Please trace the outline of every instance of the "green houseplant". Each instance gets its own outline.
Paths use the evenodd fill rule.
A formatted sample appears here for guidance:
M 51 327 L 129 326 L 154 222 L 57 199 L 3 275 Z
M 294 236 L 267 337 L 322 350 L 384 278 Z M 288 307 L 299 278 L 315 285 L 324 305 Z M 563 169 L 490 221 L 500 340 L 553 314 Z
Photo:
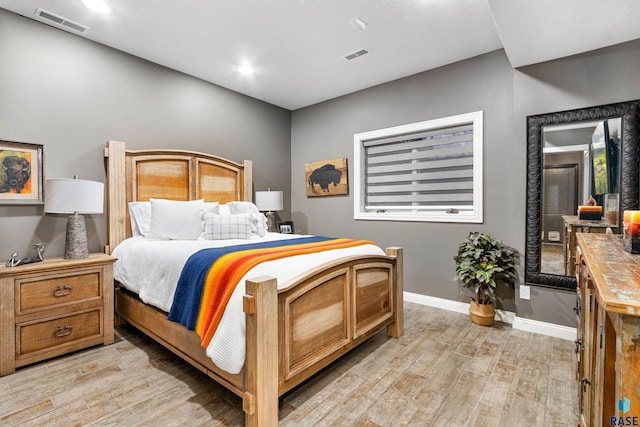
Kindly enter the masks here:
M 513 284 L 517 278 L 516 261 L 519 253 L 513 248 L 503 244 L 501 240 L 496 239 L 490 235 L 478 232 L 470 232 L 466 239 L 460 243 L 458 252 L 454 259 L 456 263 L 456 274 L 462 286 L 472 291 L 470 310 L 472 322 L 484 325 L 492 325 L 495 313 L 496 289 L 499 282 Z

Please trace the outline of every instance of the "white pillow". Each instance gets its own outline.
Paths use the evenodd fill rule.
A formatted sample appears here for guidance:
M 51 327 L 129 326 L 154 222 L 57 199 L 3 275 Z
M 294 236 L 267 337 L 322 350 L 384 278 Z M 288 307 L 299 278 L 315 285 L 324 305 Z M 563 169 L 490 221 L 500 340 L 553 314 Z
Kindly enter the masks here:
M 148 236 L 151 220 L 151 206 L 150 202 L 129 202 L 128 204 L 132 233 L 133 236 Z
M 212 240 L 244 239 L 251 238 L 254 227 L 251 218 L 251 214 L 242 214 L 220 215 L 209 212 L 203 213 L 204 223 L 204 230 L 200 236 L 201 239 Z
M 254 214 L 251 214 L 251 220 L 254 226 L 254 233 L 260 237 L 264 237 L 267 233 L 267 220 L 266 216 L 262 213 Z
M 209 212 L 218 214 L 219 212 L 220 207 L 219 202 L 205 202 L 205 212 Z
M 151 203 L 147 201 L 143 202 L 129 202 L 128 206 L 129 210 L 132 233 L 133 236 L 140 236 L 147 237 L 149 234 L 151 223 Z M 218 213 L 219 206 L 219 202 L 205 202 L 205 211 L 216 213 Z M 159 201 L 163 199 L 155 199 Z
M 241 214 L 245 213 L 256 214 L 261 213 L 257 207 L 254 203 L 245 201 L 233 201 L 226 204 L 229 208 L 231 214 Z
M 151 199 L 151 223 L 148 237 L 152 239 L 161 240 L 194 240 L 198 238 L 203 230 L 202 213 L 205 209 L 204 199 L 189 201 L 178 201 L 159 199 Z
M 230 215 L 231 213 L 228 204 L 221 204 L 223 205 L 219 205 L 219 214 L 222 215 Z

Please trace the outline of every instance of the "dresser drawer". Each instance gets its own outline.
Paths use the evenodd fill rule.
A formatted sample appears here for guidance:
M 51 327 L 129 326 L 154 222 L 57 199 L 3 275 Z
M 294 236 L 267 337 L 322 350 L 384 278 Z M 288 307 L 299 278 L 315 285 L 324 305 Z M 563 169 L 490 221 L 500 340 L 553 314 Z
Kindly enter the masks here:
M 94 310 L 39 322 L 21 325 L 21 324 L 16 325 L 16 357 L 19 358 L 42 350 L 71 345 L 75 342 L 93 338 L 96 338 L 99 343 L 102 339 L 102 327 L 101 323 L 102 313 L 101 307 Z
M 41 309 L 47 309 L 72 303 L 101 298 L 101 280 L 100 271 L 89 271 L 84 273 L 68 274 L 53 274 L 49 276 L 30 279 L 22 279 L 16 280 L 16 316 Z

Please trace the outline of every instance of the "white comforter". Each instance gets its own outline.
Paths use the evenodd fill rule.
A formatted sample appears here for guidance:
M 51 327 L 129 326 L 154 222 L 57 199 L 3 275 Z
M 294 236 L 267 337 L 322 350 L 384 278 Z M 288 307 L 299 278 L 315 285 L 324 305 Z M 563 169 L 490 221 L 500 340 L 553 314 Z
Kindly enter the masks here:
M 269 240 L 287 239 L 303 236 L 287 234 L 268 233 L 265 237 L 248 240 L 181 240 L 159 241 L 137 237 L 129 238 L 117 246 L 112 254 L 118 259 L 114 266 L 114 278 L 128 289 L 138 294 L 142 301 L 168 312 L 171 306 L 175 290 L 182 268 L 191 254 L 203 248 L 263 242 Z M 241 371 L 245 358 L 245 317 L 242 307 L 242 297 L 245 291 L 244 286 L 237 286 L 229 302 L 219 325 L 205 352 L 218 367 L 233 374 Z M 286 287 L 300 275 L 312 268 L 326 262 L 350 255 L 384 255 L 384 251 L 375 245 L 361 245 L 355 247 L 302 255 L 265 262 L 254 267 L 239 282 L 244 283 L 246 279 L 265 275 L 277 278 L 279 289 Z

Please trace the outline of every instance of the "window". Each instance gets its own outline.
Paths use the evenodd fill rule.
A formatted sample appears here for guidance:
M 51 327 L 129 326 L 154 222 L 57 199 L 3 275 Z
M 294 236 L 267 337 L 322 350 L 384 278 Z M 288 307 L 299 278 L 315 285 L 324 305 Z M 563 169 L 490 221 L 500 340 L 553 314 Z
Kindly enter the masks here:
M 354 218 L 374 220 L 453 222 L 482 223 L 482 157 L 483 113 L 480 111 L 456 116 L 354 134 L 355 183 Z

